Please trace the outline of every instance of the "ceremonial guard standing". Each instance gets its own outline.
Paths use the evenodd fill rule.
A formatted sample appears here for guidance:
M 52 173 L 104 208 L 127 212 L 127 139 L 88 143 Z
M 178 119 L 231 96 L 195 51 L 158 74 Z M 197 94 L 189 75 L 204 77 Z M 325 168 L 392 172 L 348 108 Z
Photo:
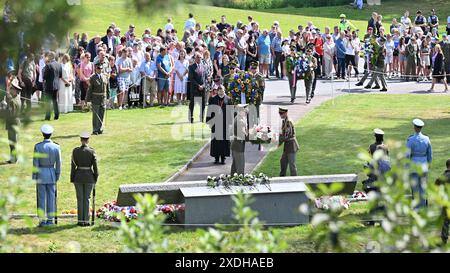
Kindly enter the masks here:
M 77 202 L 78 224 L 80 226 L 90 226 L 89 219 L 90 197 L 92 191 L 94 190 L 94 199 L 95 197 L 95 185 L 98 179 L 99 174 L 98 172 L 96 154 L 94 149 L 88 146 L 90 135 L 86 132 L 82 132 L 80 135 L 81 146 L 74 149 L 72 153 L 71 172 L 70 178 L 75 187 L 76 191 Z M 93 211 L 93 219 L 96 211 Z
M 230 97 L 225 95 L 225 91 L 223 85 L 218 86 L 218 94 L 210 98 L 208 104 L 208 109 L 207 114 L 206 121 L 211 128 L 211 136 L 210 155 L 215 158 L 214 164 L 219 164 L 219 158 L 221 164 L 225 164 L 225 158 L 230 156 L 229 124 L 227 124 L 227 116 L 231 114 L 227 110 L 232 108 L 227 106 L 232 105 Z
M 21 88 L 17 79 L 14 79 L 11 83 L 11 87 L 8 94 L 6 92 L 7 109 L 6 116 L 6 130 L 7 130 L 10 149 L 10 160 L 7 161 L 7 163 L 12 164 L 17 162 L 16 148 L 16 144 L 18 140 L 18 135 L 16 126 L 19 126 L 20 122 L 19 116 L 20 112 L 20 105 L 18 101 L 18 93 Z
M 297 176 L 296 154 L 299 149 L 299 145 L 296 138 L 294 125 L 292 121 L 288 117 L 288 109 L 283 107 L 279 107 L 279 114 L 282 121 L 282 129 L 279 135 L 279 145 L 284 144 L 283 154 L 280 160 L 281 169 L 280 174 L 281 177 L 286 176 L 287 168 L 289 164 L 290 174 L 292 176 Z
M 425 135 L 421 132 L 424 125 L 425 125 L 423 121 L 419 119 L 414 119 L 413 121 L 414 129 L 415 133 L 408 137 L 406 145 L 409 150 L 408 155 L 412 162 L 416 164 L 422 171 L 412 171 L 411 178 L 413 183 L 412 187 L 413 199 L 416 194 L 420 195 L 419 196 L 419 205 L 415 208 L 419 208 L 427 206 L 425 185 L 428 172 L 428 167 L 432 160 L 432 148 L 431 143 L 429 137 Z
M 86 101 L 92 103 L 92 110 L 93 114 L 92 118 L 93 128 L 93 134 L 95 135 L 102 134 L 104 129 L 103 122 L 104 124 L 105 106 L 105 101 L 109 87 L 109 80 L 106 75 L 102 73 L 103 67 L 103 63 L 97 63 L 95 66 L 95 74 L 91 75 L 89 88 L 86 97 Z
M 234 119 L 233 126 L 233 138 L 231 144 L 232 158 L 231 175 L 238 174 L 245 174 L 245 143 L 248 137 L 248 135 L 247 104 L 240 104 L 236 106 L 238 113 Z
M 61 155 L 60 146 L 52 141 L 50 138 L 54 130 L 50 125 L 45 124 L 40 128 L 44 138 L 43 141 L 35 145 L 34 149 L 33 164 L 34 170 L 31 178 L 37 182 L 37 204 L 39 220 L 39 226 L 43 226 L 56 224 L 55 218 L 57 211 L 56 207 L 57 201 L 57 189 L 56 185 L 59 180 L 61 171 Z

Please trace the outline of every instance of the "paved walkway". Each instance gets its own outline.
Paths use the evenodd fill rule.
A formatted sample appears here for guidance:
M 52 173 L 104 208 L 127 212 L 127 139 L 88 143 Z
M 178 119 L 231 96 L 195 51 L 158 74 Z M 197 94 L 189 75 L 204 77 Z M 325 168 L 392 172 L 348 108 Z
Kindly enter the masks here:
M 280 120 L 278 114 L 278 105 L 288 106 L 290 118 L 296 121 L 302 118 L 306 114 L 324 102 L 344 94 L 355 93 L 381 93 L 377 90 L 368 90 L 355 86 L 356 80 L 353 79 L 349 82 L 341 80 L 332 82 L 330 81 L 318 81 L 316 91 L 316 96 L 309 105 L 305 103 L 305 94 L 303 81 L 299 82 L 299 87 L 297 91 L 297 98 L 294 104 L 290 104 L 290 94 L 287 81 L 283 80 L 270 80 L 266 81 L 266 87 L 264 103 L 261 109 L 261 124 L 267 124 L 276 129 L 280 128 Z M 231 167 L 231 158 L 227 158 L 226 165 L 217 165 L 213 164 L 214 159 L 209 154 L 210 151 L 208 147 L 199 156 L 188 168 L 172 181 L 188 181 L 205 180 L 207 176 L 216 176 L 230 173 Z M 388 92 L 385 94 L 431 94 L 426 91 L 430 88 L 431 83 L 401 82 L 397 80 L 388 81 Z M 261 161 L 268 151 L 258 151 L 258 146 L 247 143 L 246 150 L 246 164 L 245 169 L 246 173 L 251 173 L 259 162 Z M 432 94 L 443 94 L 444 85 L 440 84 L 435 87 L 436 91 Z

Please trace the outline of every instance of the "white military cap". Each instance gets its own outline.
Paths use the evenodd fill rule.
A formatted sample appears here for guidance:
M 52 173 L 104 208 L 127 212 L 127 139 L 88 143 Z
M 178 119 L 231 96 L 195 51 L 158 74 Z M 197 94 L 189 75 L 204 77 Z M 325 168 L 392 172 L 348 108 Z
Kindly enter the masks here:
M 85 139 L 90 138 L 90 134 L 88 132 L 84 131 L 80 133 L 80 138 L 84 138 Z
M 47 134 L 52 134 L 54 131 L 53 127 L 51 125 L 45 124 L 43 126 L 42 124 L 41 131 L 42 133 Z
M 416 127 L 423 127 L 425 125 L 423 121 L 420 119 L 415 119 L 414 118 L 413 123 Z
M 380 135 L 384 135 L 384 131 L 378 128 L 377 128 L 373 130 L 374 134 Z
M 240 108 L 245 108 L 249 105 L 247 104 L 238 104 L 237 107 Z

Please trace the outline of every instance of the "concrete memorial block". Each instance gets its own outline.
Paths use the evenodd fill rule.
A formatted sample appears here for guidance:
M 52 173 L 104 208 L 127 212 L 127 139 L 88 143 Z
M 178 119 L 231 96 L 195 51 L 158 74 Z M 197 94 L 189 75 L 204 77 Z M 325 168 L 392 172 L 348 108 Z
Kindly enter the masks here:
M 171 204 L 183 203 L 183 196 L 180 189 L 182 188 L 199 187 L 206 187 L 206 181 L 191 181 L 189 182 L 154 183 L 121 185 L 118 192 L 117 203 L 120 206 L 132 206 L 137 203 L 133 197 L 134 194 L 158 194 L 160 203 Z M 339 194 L 353 194 L 358 178 L 356 174 L 340 174 L 336 175 L 299 176 L 293 177 L 277 177 L 269 179 L 272 186 L 279 183 L 289 183 L 302 182 L 304 183 L 313 189 L 319 184 L 332 184 L 338 182 L 344 183 L 344 187 Z
M 313 190 L 317 188 L 318 185 L 323 184 L 329 186 L 336 183 L 342 183 L 343 187 L 340 191 L 335 194 L 338 195 L 349 195 L 353 194 L 359 177 L 355 174 L 337 174 L 335 175 L 320 175 L 306 176 L 284 177 L 275 177 L 270 179 L 271 183 L 285 183 L 302 182 L 304 183 Z
M 198 187 L 180 188 L 184 198 L 185 209 L 183 222 L 187 225 L 212 225 L 218 223 L 227 224 L 232 223 L 233 216 L 232 209 L 235 205 L 231 197 L 242 190 L 244 193 L 252 195 L 253 201 L 250 207 L 258 212 L 258 218 L 262 221 L 269 225 L 289 226 L 294 225 L 305 224 L 309 222 L 309 215 L 302 214 L 299 209 L 300 205 L 310 202 L 306 194 L 307 189 L 304 183 L 300 182 L 293 183 L 277 183 L 266 185 L 259 185 L 254 187 L 242 186 L 233 186 L 229 188 L 219 187 L 214 188 L 204 187 Z
M 117 200 L 117 206 L 132 206 L 136 205 L 136 201 L 133 197 L 134 194 L 157 194 L 159 198 L 158 197 L 158 202 L 162 204 L 178 204 L 183 202 L 183 198 L 180 189 L 182 187 L 188 188 L 189 187 L 198 187 L 202 186 L 206 187 L 206 181 L 190 181 L 192 182 L 170 183 L 156 183 L 138 184 L 120 185 Z

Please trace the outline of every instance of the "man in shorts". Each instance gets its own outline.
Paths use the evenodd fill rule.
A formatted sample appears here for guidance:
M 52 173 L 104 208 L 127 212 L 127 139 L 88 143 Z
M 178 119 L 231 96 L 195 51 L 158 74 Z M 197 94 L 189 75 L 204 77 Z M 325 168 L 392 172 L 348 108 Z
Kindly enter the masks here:
M 160 105 L 164 106 L 168 106 L 168 102 L 169 80 L 172 70 L 170 58 L 165 47 L 160 47 L 160 53 L 156 59 L 156 63 L 158 71 L 158 101 Z
M 267 29 L 265 29 L 258 39 L 257 42 L 258 51 L 260 55 L 259 58 L 260 67 L 260 71 L 267 79 L 269 75 L 269 67 L 271 59 L 270 48 L 271 43 L 269 34 Z

